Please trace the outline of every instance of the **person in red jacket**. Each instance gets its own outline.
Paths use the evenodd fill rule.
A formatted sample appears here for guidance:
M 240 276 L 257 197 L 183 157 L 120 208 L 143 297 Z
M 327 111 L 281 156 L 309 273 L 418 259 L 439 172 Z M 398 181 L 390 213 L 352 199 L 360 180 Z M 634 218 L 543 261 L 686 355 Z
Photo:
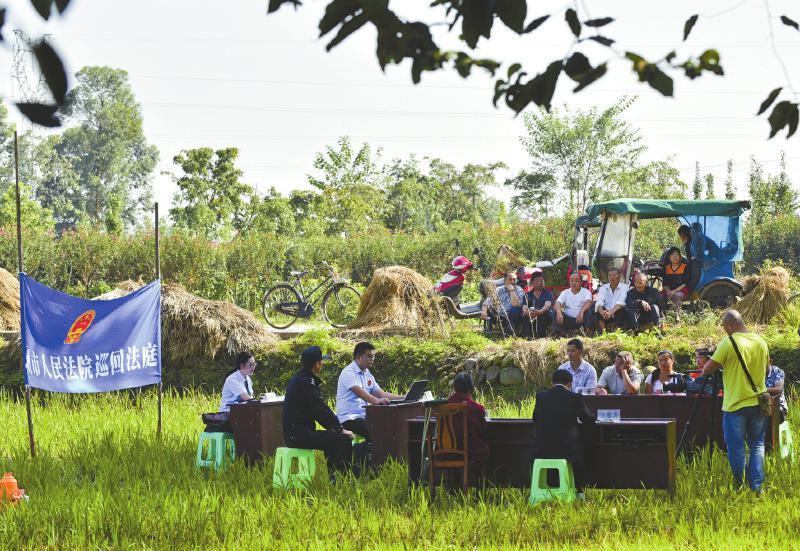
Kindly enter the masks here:
M 487 435 L 486 412 L 484 407 L 473 399 L 474 383 L 470 374 L 466 372 L 461 372 L 453 380 L 454 393 L 447 400 L 451 403 L 466 403 L 467 407 L 468 427 L 468 450 L 470 463 L 477 462 L 487 462 L 489 455 L 489 447 L 487 443 Z

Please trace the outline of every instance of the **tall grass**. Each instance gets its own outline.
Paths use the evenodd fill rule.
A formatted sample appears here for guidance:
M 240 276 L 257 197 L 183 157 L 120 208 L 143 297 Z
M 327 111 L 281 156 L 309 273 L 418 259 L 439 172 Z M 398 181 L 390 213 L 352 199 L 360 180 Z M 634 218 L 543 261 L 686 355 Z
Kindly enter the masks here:
M 425 489 L 408 489 L 406 467 L 391 462 L 375 478 L 363 480 L 342 479 L 333 487 L 322 474 L 305 493 L 275 491 L 271 487 L 272 464 L 269 460 L 262 468 L 248 468 L 239 461 L 222 473 L 195 471 L 194 458 L 198 434 L 202 429 L 198 413 L 216 409 L 217 396 L 194 393 L 165 395 L 163 438 L 155 438 L 156 402 L 153 393 L 82 396 L 55 395 L 33 407 L 38 451 L 36 459 L 29 458 L 24 404 L 7 394 L 0 395 L 0 469 L 12 471 L 31 496 L 29 504 L 0 510 L 0 549 L 102 549 L 367 548 L 379 547 L 412 548 L 660 548 L 746 549 L 796 547 L 800 513 L 800 473 L 795 466 L 769 459 L 767 489 L 762 497 L 732 490 L 726 458 L 720 453 L 679 464 L 677 497 L 668 500 L 663 492 L 588 490 L 586 502 L 569 505 L 547 504 L 530 509 L 526 490 L 494 489 L 462 495 L 441 495 L 432 503 Z M 534 402 L 509 403 L 491 396 L 480 396 L 494 417 L 529 417 Z M 797 427 L 800 420 L 793 403 L 792 420 Z

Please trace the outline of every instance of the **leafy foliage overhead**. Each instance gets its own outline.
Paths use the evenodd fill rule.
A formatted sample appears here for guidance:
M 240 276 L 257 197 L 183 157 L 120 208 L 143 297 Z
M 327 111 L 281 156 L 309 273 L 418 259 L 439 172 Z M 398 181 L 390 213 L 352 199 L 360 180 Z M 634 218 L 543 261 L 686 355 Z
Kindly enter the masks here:
M 692 80 L 708 72 L 718 76 L 724 75 L 720 53 L 711 47 L 694 57 L 678 61 L 676 51 L 669 52 L 661 58 L 649 60 L 635 52 L 617 50 L 604 29 L 616 21 L 611 16 L 582 19 L 576 6 L 560 8 L 549 14 L 531 14 L 534 3 L 523 0 L 434 0 L 430 7 L 443 9 L 449 32 L 458 27 L 458 38 L 470 50 L 477 48 L 481 39 L 489 40 L 496 21 L 520 35 L 531 33 L 563 11 L 563 20 L 574 39 L 565 58 L 550 61 L 543 72 L 530 76 L 519 63 L 508 60 L 508 70 L 495 82 L 493 102 L 496 106 L 501 100 L 517 114 L 532 104 L 549 110 L 558 81 L 563 72 L 577 84 L 572 92 L 579 92 L 607 74 L 607 62 L 592 66 L 586 55 L 578 50 L 585 44 L 593 42 L 607 47 L 612 56 L 628 60 L 637 78 L 665 96 L 672 96 L 674 91 L 673 78 L 668 72 L 682 72 L 685 77 Z M 432 23 L 405 19 L 389 8 L 390 0 L 329 0 L 319 25 L 320 37 L 333 35 L 326 48 L 331 50 L 361 28 L 371 24 L 377 33 L 376 55 L 381 68 L 410 59 L 412 81 L 418 83 L 423 72 L 441 70 L 450 64 L 463 77 L 469 76 L 473 68 L 480 68 L 495 76 L 503 65 L 501 60 L 474 58 L 468 50 L 441 50 L 431 34 Z M 771 138 L 784 128 L 788 129 L 787 138 L 796 133 L 798 117 L 798 101 L 787 100 L 777 104 L 768 118 Z M 267 9 L 271 13 L 288 4 L 296 8 L 302 5 L 302 0 L 270 0 Z M 701 17 L 695 13 L 684 22 L 683 41 L 687 40 Z M 783 14 L 779 20 L 785 25 L 800 31 L 800 24 Z

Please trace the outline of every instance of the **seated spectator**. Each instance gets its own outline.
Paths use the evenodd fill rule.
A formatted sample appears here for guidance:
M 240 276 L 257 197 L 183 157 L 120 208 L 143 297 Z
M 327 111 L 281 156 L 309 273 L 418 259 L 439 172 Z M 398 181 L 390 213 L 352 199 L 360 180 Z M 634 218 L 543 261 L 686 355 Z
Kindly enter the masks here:
M 680 251 L 676 246 L 669 250 L 668 257 L 669 261 L 665 265 L 663 281 L 663 289 L 662 293 L 674 306 L 676 310 L 676 320 L 680 320 L 682 304 L 689 296 L 689 285 L 690 277 L 688 265 L 682 256 Z
M 561 292 L 554 305 L 555 317 L 555 324 L 553 330 L 554 336 L 562 335 L 566 331 L 580 328 L 587 332 L 591 329 L 590 310 L 592 302 L 592 293 L 582 286 L 581 274 L 577 272 L 570 275 L 570 287 Z
M 782 369 L 772 364 L 772 358 L 770 357 L 769 365 L 765 382 L 767 389 L 770 395 L 778 397 L 779 402 L 780 422 L 782 423 L 787 418 L 788 412 L 788 404 L 785 397 L 784 388 L 785 375 Z
M 714 350 L 710 348 L 706 347 L 700 347 L 695 350 L 695 363 L 697 370 L 689 373 L 690 377 L 694 379 L 698 378 L 702 373 L 703 368 L 713 354 Z
M 484 407 L 473 399 L 474 383 L 470 374 L 466 372 L 460 372 L 453 380 L 454 393 L 447 399 L 449 403 L 460 403 L 465 402 L 467 406 L 468 428 L 468 454 L 470 463 L 487 461 L 489 456 L 489 447 L 487 443 L 487 435 L 486 412 Z
M 238 353 L 234 361 L 234 369 L 226 379 L 222 388 L 219 412 L 229 412 L 231 404 L 244 402 L 255 398 L 251 376 L 254 372 L 257 365 L 252 353 L 248 351 Z
M 634 288 L 629 290 L 626 297 L 626 308 L 628 311 L 631 328 L 637 332 L 642 325 L 649 324 L 656 327 L 661 327 L 661 302 L 659 293 L 655 289 L 648 285 L 648 276 L 644 273 L 640 273 L 635 277 L 634 284 Z
M 619 328 L 626 329 L 628 324 L 627 310 L 625 308 L 626 297 L 629 290 L 629 285 L 620 282 L 621 278 L 621 273 L 619 269 L 615 268 L 608 269 L 608 277 L 609 281 L 598 289 L 595 302 L 595 311 L 597 315 L 597 323 L 600 331 L 605 331 L 607 323 L 612 323 Z
M 583 359 L 583 352 L 584 346 L 582 341 L 576 338 L 568 341 L 567 346 L 568 361 L 560 365 L 558 369 L 568 371 L 572 378 L 571 388 L 573 392 L 580 393 L 588 392 L 593 393 L 597 385 L 597 374 L 595 368 Z
M 655 369 L 645 380 L 645 394 L 669 394 L 670 392 L 665 390 L 665 386 L 679 378 L 681 374 L 674 371 L 674 366 L 675 362 L 673 353 L 668 350 L 663 350 L 658 353 L 658 365 Z
M 532 284 L 533 287 L 527 296 L 527 305 L 523 310 L 526 316 L 530 320 L 532 327 L 532 335 L 536 338 L 544 338 L 552 324 L 553 314 L 551 309 L 554 301 L 553 293 L 545 287 L 544 276 L 540 273 L 533 275 Z
M 517 275 L 513 272 L 509 272 L 505 274 L 503 286 L 497 289 L 497 299 L 490 307 L 489 303 L 494 301 L 484 301 L 480 318 L 485 320 L 489 318 L 491 308 L 491 315 L 502 324 L 513 332 L 515 327 L 519 327 L 522 319 L 523 309 L 526 305 L 526 296 L 523 290 L 517 283 Z
M 597 384 L 596 390 L 596 394 L 601 395 L 611 394 L 615 395 L 632 394 L 637 394 L 644 376 L 639 369 L 633 366 L 633 357 L 631 353 L 626 351 L 617 353 L 614 364 L 605 368 L 602 372 Z
M 552 376 L 552 387 L 548 390 L 537 393 L 533 414 L 535 436 L 533 447 L 533 458 L 554 459 L 566 459 L 571 463 L 579 499 L 583 499 L 586 480 L 583 447 L 578 429 L 578 419 L 583 423 L 594 423 L 597 417 L 586 408 L 581 395 L 572 388 L 573 378 L 569 370 L 557 369 Z M 557 484 L 548 477 L 548 484 L 553 487 Z

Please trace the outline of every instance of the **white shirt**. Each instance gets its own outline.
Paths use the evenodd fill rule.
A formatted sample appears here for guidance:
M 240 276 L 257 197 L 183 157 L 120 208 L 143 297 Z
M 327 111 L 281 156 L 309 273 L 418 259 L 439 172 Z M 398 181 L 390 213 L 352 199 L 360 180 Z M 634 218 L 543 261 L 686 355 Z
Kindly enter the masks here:
M 645 380 L 645 382 L 652 385 L 652 394 L 671 394 L 671 392 L 665 391 L 663 387 L 664 383 L 661 382 L 660 378 L 656 378 L 653 382 L 654 375 L 657 373 L 654 371 L 649 374 Z
M 249 376 L 244 376 L 238 369 L 227 377 L 223 386 L 219 411 L 224 412 L 229 412 L 230 408 L 230 404 L 236 403 L 240 401 L 240 395 L 246 393 L 253 398 L 253 388 L 252 381 Z
M 382 389 L 368 369 L 362 370 L 354 360 L 343 369 L 338 378 L 336 401 L 336 413 L 340 422 L 366 417 L 365 407 L 367 403 L 351 390 L 355 386 L 359 386 L 368 393 L 374 395 Z
M 580 291 L 576 294 L 569 288 L 562 291 L 557 300 L 562 306 L 564 314 L 572 318 L 576 318 L 580 312 L 585 303 L 592 300 L 592 293 L 585 288 L 581 287 Z
M 616 306 L 619 305 L 624 307 L 626 298 L 629 288 L 629 286 L 621 282 L 617 286 L 615 290 L 611 289 L 610 283 L 606 283 L 599 288 L 596 297 L 596 301 L 595 308 L 598 313 L 602 307 L 603 308 L 610 310 Z

